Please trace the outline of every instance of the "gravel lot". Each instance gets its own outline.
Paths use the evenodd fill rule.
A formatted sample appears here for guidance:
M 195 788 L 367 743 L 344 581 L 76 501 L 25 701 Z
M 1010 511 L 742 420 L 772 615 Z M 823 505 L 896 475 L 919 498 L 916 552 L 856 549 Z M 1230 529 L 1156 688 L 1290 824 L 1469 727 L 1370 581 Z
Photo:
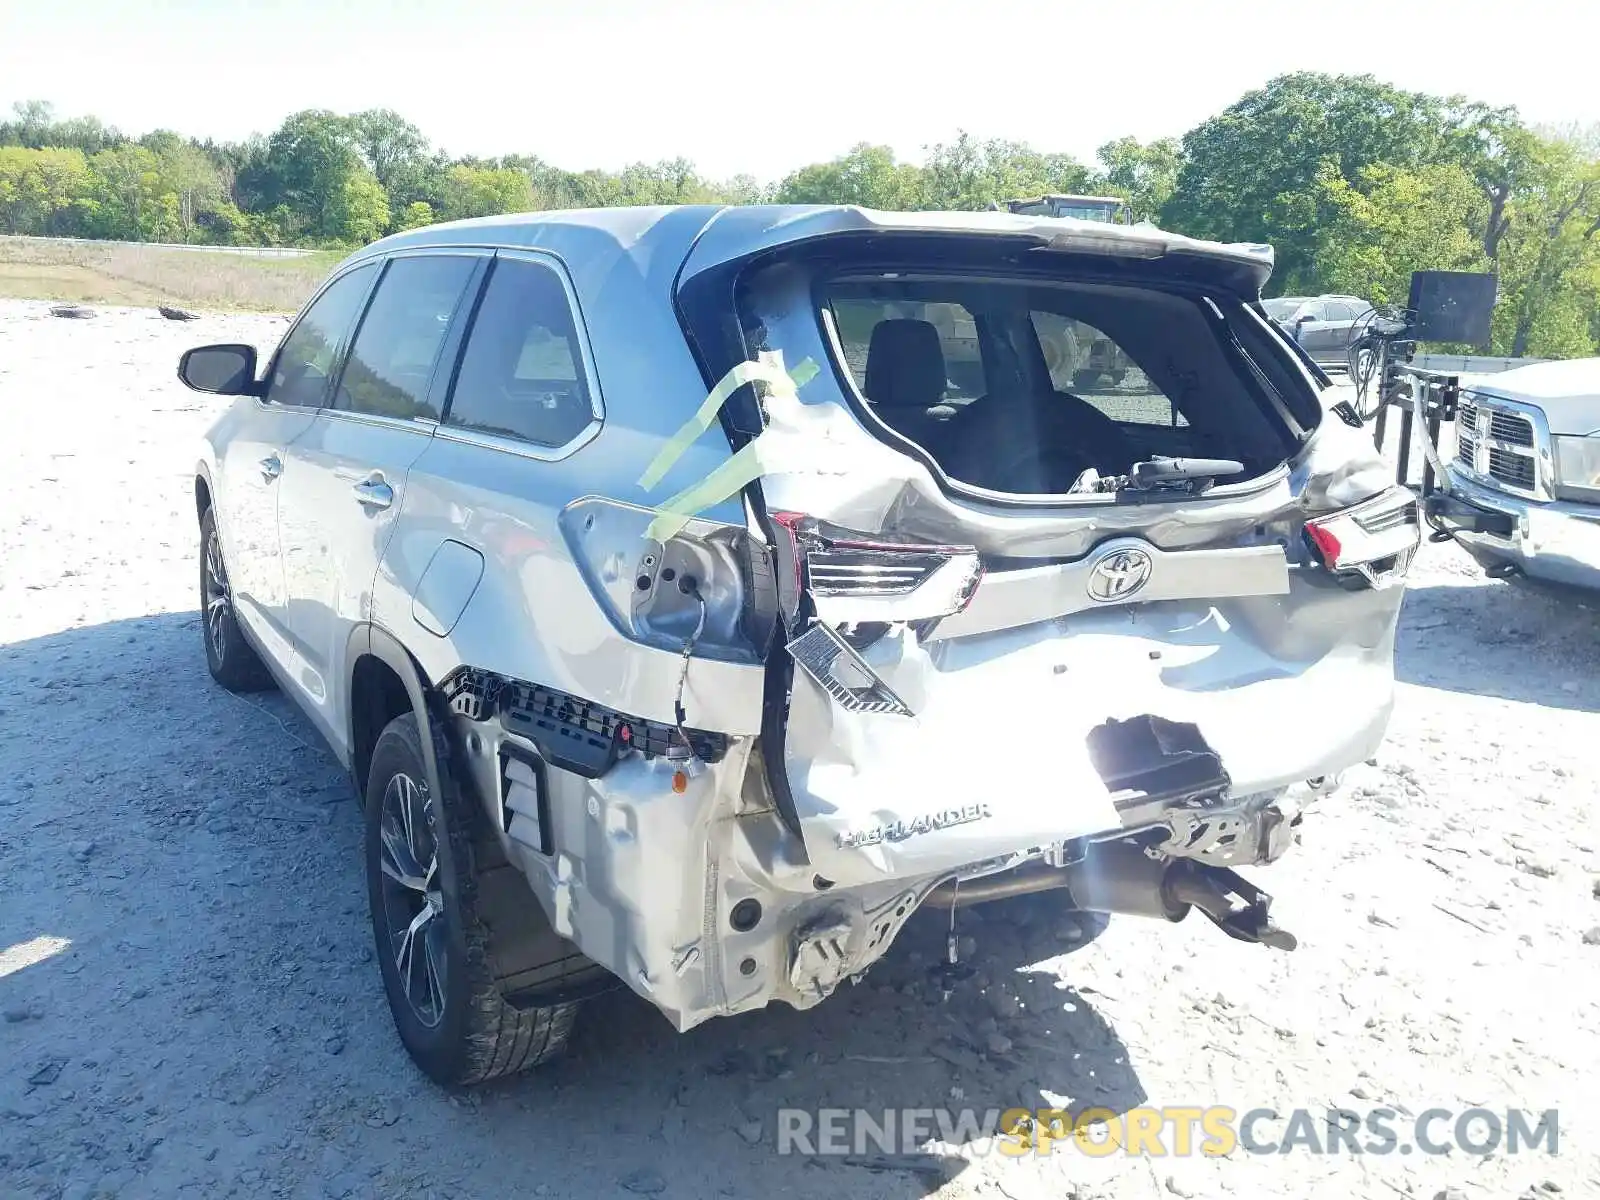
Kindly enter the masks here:
M 220 406 L 183 390 L 173 376 L 180 349 L 207 340 L 276 341 L 283 318 L 235 316 L 176 325 L 147 310 L 103 310 L 95 321 L 52 320 L 44 304 L 0 301 L 0 479 L 0 880 L 0 1196 L 384 1196 L 947 1197 L 1322 1196 L 1600 1194 L 1600 768 L 1600 652 L 1595 611 L 1485 580 L 1454 547 L 1425 546 L 1406 604 L 1399 654 L 1400 706 L 1385 750 L 1307 817 L 1300 849 L 1258 873 L 1302 947 L 1289 956 L 1231 943 L 1199 918 L 1175 928 L 1121 918 L 1089 943 L 1043 899 L 959 918 L 980 975 L 945 1000 L 924 981 L 945 933 L 935 921 L 916 925 L 865 982 L 807 1014 L 777 1009 L 676 1034 L 640 1000 L 614 993 L 587 1010 L 571 1058 L 544 1072 L 461 1099 L 438 1091 L 410 1066 L 391 1028 L 371 950 L 358 848 L 359 814 L 339 769 L 282 697 L 231 698 L 206 677 L 196 610 L 193 443 Z M 918 1159 L 804 1161 L 775 1153 L 778 1108 L 1049 1105 L 1225 1105 L 1276 1110 L 1257 1136 L 1277 1138 L 1297 1107 L 1560 1109 L 1560 1154 L 1089 1156 L 1071 1147 L 1021 1161 L 950 1143 Z

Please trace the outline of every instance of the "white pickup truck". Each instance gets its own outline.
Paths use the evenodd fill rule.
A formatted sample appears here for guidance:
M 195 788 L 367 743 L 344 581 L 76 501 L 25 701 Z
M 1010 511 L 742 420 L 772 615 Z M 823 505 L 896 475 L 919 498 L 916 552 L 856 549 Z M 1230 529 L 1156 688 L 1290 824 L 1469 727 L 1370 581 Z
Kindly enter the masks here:
M 1455 453 L 1446 463 L 1447 490 L 1428 497 L 1427 517 L 1435 529 L 1448 532 L 1493 574 L 1600 591 L 1600 357 L 1536 363 L 1501 373 L 1464 377 L 1457 416 Z

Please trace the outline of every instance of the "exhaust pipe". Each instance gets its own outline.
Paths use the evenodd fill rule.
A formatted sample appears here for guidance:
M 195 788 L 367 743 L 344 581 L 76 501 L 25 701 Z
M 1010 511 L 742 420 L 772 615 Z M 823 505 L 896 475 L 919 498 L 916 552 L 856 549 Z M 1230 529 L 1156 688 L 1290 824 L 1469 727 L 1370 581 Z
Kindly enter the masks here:
M 1066 889 L 1075 907 L 1086 911 L 1151 917 L 1176 922 L 1188 915 L 1191 904 L 1179 898 L 1172 882 L 1176 862 L 1152 860 L 1136 845 L 1120 840 L 1089 845 L 1084 857 L 1059 869 L 1039 861 L 1009 872 L 958 884 L 950 880 L 933 889 L 923 902 L 930 907 L 948 909 L 1031 893 Z
M 1039 861 L 1013 871 L 959 884 L 947 880 L 928 893 L 923 904 L 944 910 L 1003 898 L 1052 890 L 1066 890 L 1076 908 L 1086 911 L 1182 921 L 1194 906 L 1233 939 L 1293 951 L 1297 943 L 1293 935 L 1273 924 L 1268 913 L 1272 898 L 1230 869 L 1186 859 L 1152 859 L 1136 844 L 1126 841 L 1091 843 L 1082 859 L 1059 869 Z

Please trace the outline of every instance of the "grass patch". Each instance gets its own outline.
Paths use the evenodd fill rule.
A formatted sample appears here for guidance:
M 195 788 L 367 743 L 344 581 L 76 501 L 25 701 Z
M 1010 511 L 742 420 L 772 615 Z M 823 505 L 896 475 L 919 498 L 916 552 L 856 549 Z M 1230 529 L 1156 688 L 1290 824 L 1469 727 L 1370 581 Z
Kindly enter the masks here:
M 210 310 L 296 312 L 343 254 L 327 251 L 299 258 L 273 258 L 138 245 L 65 242 L 51 239 L 0 237 L 0 296 L 112 305 L 153 306 L 163 304 Z

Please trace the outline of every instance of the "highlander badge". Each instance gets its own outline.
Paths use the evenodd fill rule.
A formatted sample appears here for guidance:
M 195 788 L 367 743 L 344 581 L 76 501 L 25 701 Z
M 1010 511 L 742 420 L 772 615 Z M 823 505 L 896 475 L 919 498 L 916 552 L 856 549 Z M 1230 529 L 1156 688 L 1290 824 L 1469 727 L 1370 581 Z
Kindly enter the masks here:
M 934 832 L 987 818 L 992 814 L 988 803 L 975 803 L 960 807 L 893 821 L 887 824 L 849 833 L 840 833 L 836 840 L 839 848 L 850 849 L 879 844 L 883 842 L 899 842 L 916 835 Z

